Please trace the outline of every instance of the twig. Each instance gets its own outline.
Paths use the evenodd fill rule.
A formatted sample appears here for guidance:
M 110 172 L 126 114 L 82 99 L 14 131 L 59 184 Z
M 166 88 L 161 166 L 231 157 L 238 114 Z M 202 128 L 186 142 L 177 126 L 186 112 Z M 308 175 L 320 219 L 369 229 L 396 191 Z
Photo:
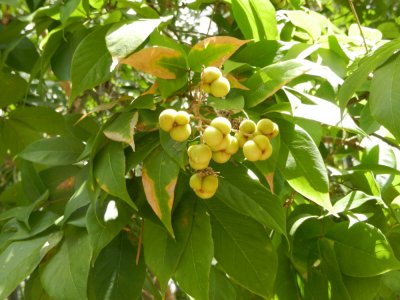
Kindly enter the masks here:
M 369 52 L 366 42 L 366 40 L 364 36 L 358 16 L 354 6 L 354 4 L 352 0 L 348 0 L 351 10 L 356 20 L 358 27 L 360 31 L 361 36 L 363 40 L 363 42 L 366 52 L 367 55 Z

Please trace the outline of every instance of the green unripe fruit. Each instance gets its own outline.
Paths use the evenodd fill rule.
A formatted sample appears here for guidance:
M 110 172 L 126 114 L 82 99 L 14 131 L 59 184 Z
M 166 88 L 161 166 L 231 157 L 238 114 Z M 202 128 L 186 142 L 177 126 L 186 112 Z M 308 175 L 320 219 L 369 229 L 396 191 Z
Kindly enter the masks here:
M 246 134 L 253 134 L 256 130 L 257 126 L 255 122 L 251 120 L 246 119 L 242 121 L 239 126 L 239 131 Z
M 220 131 L 216 128 L 212 126 L 208 126 L 203 133 L 203 136 L 202 136 L 205 143 L 206 143 L 211 147 L 215 147 L 217 146 L 223 141 L 224 137 L 224 136 L 221 131 Z
M 178 111 L 175 116 L 175 123 L 178 125 L 185 125 L 189 123 L 190 121 L 190 115 L 185 111 Z
M 262 152 L 261 150 L 258 146 L 253 140 L 250 140 L 246 142 L 243 147 L 243 153 L 246 158 L 250 161 L 258 161 L 261 157 L 262 156 Z
M 211 126 L 218 129 L 223 135 L 226 135 L 230 133 L 231 129 L 231 125 L 230 121 L 226 118 L 222 117 L 218 117 L 214 119 L 213 119 L 210 125 Z
M 213 81 L 210 85 L 211 93 L 214 97 L 223 97 L 227 95 L 229 93 L 230 89 L 230 84 L 228 80 L 224 77 L 222 76 L 217 79 Z
M 213 160 L 218 163 L 225 163 L 231 158 L 231 154 L 230 154 L 225 151 L 215 151 L 217 152 L 213 152 L 212 157 Z
M 189 183 L 190 187 L 193 189 L 197 196 L 203 199 L 207 199 L 212 197 L 215 193 L 218 187 L 218 179 L 215 174 L 211 175 L 203 175 L 199 173 L 196 173 L 191 176 Z
M 177 113 L 177 111 L 173 109 L 167 109 L 163 111 L 162 111 L 160 115 L 159 116 L 159 120 L 160 128 L 165 131 L 169 132 L 173 127 L 175 122 L 175 117 Z
M 202 75 L 202 79 L 204 83 L 211 83 L 216 80 L 222 76 L 222 74 L 219 68 L 211 66 L 206 68 L 205 68 Z
M 191 133 L 191 126 L 188 124 L 184 125 L 179 125 L 175 127 L 172 128 L 169 133 L 170 133 L 170 137 L 174 140 L 178 142 L 182 142 L 188 139 Z

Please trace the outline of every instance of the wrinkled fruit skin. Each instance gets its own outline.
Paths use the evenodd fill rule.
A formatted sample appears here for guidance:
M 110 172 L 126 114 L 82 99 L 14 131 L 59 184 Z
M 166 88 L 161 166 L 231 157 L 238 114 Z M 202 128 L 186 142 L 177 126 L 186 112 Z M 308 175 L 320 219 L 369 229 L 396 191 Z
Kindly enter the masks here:
M 169 133 L 171 138 L 176 141 L 182 142 L 188 139 L 191 134 L 191 127 L 189 123 L 190 121 L 190 116 L 187 112 L 183 111 L 177 111 L 173 109 L 165 109 L 159 116 L 159 124 L 161 129 Z
M 223 77 L 220 69 L 210 66 L 212 67 L 209 67 L 205 68 L 202 74 L 202 88 L 205 93 L 207 93 L 211 94 L 215 97 L 224 97 L 229 93 L 230 89 L 230 84 L 228 80 L 224 76 Z
M 202 76 L 203 83 L 208 84 L 212 83 L 214 81 L 222 76 L 222 74 L 219 68 L 211 66 L 204 69 Z
M 268 137 L 267 137 L 263 135 L 257 135 L 251 140 L 249 140 L 244 144 L 243 149 L 243 153 L 246 158 L 250 161 L 254 161 L 265 160 L 269 158 L 271 156 L 272 152 L 272 147 L 269 141 Z
M 203 199 L 208 199 L 212 197 L 213 197 L 217 190 L 218 186 L 218 179 L 215 174 L 209 175 L 203 175 L 199 173 L 196 173 L 191 176 L 189 183 L 190 186 L 196 194 L 199 197 Z
M 193 145 L 189 147 L 187 151 L 189 158 L 189 163 L 192 168 L 196 170 L 201 170 L 207 168 L 212 157 L 212 152 L 209 146 L 204 144 L 201 144 L 197 145 Z

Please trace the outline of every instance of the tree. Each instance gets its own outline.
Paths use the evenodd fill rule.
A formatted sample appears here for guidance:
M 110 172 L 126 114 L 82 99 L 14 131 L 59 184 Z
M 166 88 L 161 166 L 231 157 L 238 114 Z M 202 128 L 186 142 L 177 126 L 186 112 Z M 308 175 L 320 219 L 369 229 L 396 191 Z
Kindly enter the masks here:
M 12 295 L 29 299 L 187 299 L 189 295 L 196 299 L 396 299 L 400 296 L 400 151 L 400 106 L 399 1 L 321 1 L 228 0 L 224 1 L 112 1 L 92 0 L 44 1 L 0 0 L 2 19 L 0 27 L 0 257 L 0 299 Z

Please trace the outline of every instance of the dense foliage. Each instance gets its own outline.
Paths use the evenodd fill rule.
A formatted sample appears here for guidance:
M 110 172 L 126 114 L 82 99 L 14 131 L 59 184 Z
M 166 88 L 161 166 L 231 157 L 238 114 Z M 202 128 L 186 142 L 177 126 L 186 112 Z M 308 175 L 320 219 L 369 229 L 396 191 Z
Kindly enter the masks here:
M 0 0 L 0 298 L 27 299 L 186 299 L 190 296 L 195 299 L 398 299 L 400 292 L 400 71 L 400 6 L 398 0 L 364 1 L 243 0 L 197 1 L 160 0 L 156 1 L 76 0 Z M 216 75 L 203 72 L 210 65 L 222 71 Z

